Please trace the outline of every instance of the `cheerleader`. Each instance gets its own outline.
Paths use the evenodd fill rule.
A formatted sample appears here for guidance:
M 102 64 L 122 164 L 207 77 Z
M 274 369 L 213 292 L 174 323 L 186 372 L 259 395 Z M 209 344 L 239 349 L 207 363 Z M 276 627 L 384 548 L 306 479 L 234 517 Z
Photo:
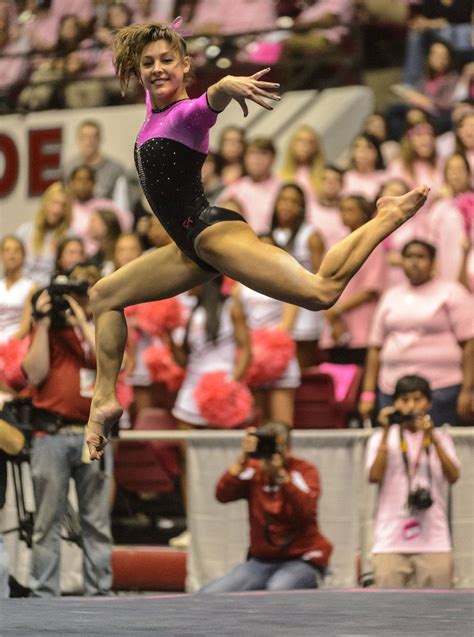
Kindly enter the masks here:
M 290 183 L 282 186 L 277 196 L 272 222 L 271 233 L 275 244 L 286 250 L 308 271 L 317 272 L 320 266 L 325 249 L 324 242 L 321 235 L 311 224 L 306 221 L 306 211 L 305 196 L 301 187 L 296 184 Z M 291 333 L 297 344 L 298 360 L 301 368 L 308 367 L 316 363 L 317 344 L 322 328 L 323 320 L 321 314 L 299 307 Z

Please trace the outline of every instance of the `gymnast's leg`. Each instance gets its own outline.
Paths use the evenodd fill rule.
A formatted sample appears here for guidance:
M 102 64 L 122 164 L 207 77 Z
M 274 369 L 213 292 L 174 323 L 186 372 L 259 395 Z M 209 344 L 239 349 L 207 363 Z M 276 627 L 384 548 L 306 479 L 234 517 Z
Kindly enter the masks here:
M 326 254 L 317 273 L 313 274 L 303 268 L 292 256 L 277 247 L 261 242 L 247 224 L 237 221 L 224 221 L 207 228 L 196 238 L 195 247 L 200 257 L 220 271 L 257 291 L 280 300 L 314 310 L 326 309 L 335 303 L 349 281 L 359 269 L 376 246 L 391 233 L 416 213 L 426 200 L 429 189 L 425 186 L 421 186 L 400 197 L 384 197 L 377 202 L 377 213 L 375 217 L 335 245 Z
M 179 250 L 174 243 L 142 256 L 98 282 L 91 290 L 91 296 L 96 332 L 97 376 L 87 430 L 87 438 L 91 459 L 99 459 L 111 427 L 123 413 L 115 398 L 115 384 L 121 367 L 127 336 L 127 327 L 123 311 L 126 306 L 171 297 L 209 280 L 217 275 L 202 269 Z

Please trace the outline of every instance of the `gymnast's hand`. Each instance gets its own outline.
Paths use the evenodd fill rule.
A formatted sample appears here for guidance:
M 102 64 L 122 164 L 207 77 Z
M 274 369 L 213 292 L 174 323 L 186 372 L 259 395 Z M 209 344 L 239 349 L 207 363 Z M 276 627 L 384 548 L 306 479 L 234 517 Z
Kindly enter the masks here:
M 248 115 L 248 107 L 245 100 L 250 100 L 268 110 L 272 110 L 272 107 L 264 100 L 267 99 L 278 101 L 282 98 L 274 92 L 279 86 L 279 84 L 259 80 L 263 75 L 269 72 L 270 68 L 266 68 L 257 72 L 250 76 L 234 76 L 228 75 L 212 86 L 208 90 L 208 97 L 211 107 L 219 111 L 224 109 L 233 98 L 239 103 L 245 117 Z

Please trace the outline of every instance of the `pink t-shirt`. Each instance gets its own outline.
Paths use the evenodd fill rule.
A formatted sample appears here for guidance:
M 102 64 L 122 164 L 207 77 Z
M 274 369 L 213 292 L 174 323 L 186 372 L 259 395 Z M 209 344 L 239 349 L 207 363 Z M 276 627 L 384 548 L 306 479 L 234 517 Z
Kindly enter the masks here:
M 227 199 L 235 199 L 243 206 L 243 214 L 251 227 L 258 234 L 268 232 L 270 229 L 276 196 L 281 186 L 281 182 L 279 178 L 273 176 L 263 181 L 255 182 L 249 176 L 244 176 L 234 182 L 225 188 L 218 198 L 217 205 L 219 205 Z
M 121 227 L 122 232 L 127 232 L 131 230 L 133 223 L 133 215 L 128 211 L 121 209 L 113 200 L 94 198 L 82 203 L 76 199 L 73 203 L 73 210 L 71 227 L 71 231 L 73 235 L 81 237 L 84 241 L 86 253 L 91 256 L 98 249 L 97 242 L 91 239 L 88 233 L 89 229 L 90 217 L 95 210 L 110 210 L 115 212 Z
M 30 21 L 25 24 L 25 33 L 29 39 L 32 49 L 37 49 L 41 50 L 46 49 L 52 49 L 57 41 L 59 29 L 59 18 L 51 10 L 49 12 L 39 16 L 35 16 Z
M 88 22 L 95 16 L 93 0 L 67 0 L 67 3 L 63 0 L 53 0 L 51 10 L 51 14 L 55 16 L 58 20 L 58 21 L 66 15 L 73 15 L 83 22 Z
M 369 337 L 369 345 L 381 348 L 378 386 L 383 393 L 392 394 L 398 379 L 406 374 L 416 374 L 426 378 L 434 390 L 462 383 L 462 351 L 459 344 L 474 337 L 474 322 L 472 318 L 473 299 L 466 289 L 456 282 L 440 280 L 436 278 L 420 286 L 412 286 L 407 282 L 389 289 L 382 297 L 375 312 Z
M 384 250 L 382 246 L 378 246 L 350 281 L 339 299 L 343 302 L 355 294 L 362 291 L 371 291 L 381 294 L 385 288 L 386 259 Z M 373 315 L 377 305 L 377 299 L 344 313 L 343 319 L 347 327 L 347 332 L 350 337 L 346 347 L 355 348 L 367 348 L 369 333 Z M 319 343 L 322 348 L 334 347 L 335 343 L 332 339 L 330 327 L 325 320 L 323 332 Z
M 336 206 L 324 206 L 315 200 L 308 208 L 308 220 L 317 230 L 323 238 L 326 251 L 339 241 L 349 234 L 348 228 L 343 224 L 340 209 Z
M 276 14 L 274 0 L 231 0 L 198 0 L 192 20 L 192 27 L 198 27 L 217 22 L 220 34 L 229 34 L 251 32 L 275 28 Z
M 405 431 L 409 468 L 413 471 L 419 455 L 418 468 L 412 480 L 411 489 L 419 487 L 430 488 L 433 503 L 431 507 L 423 511 L 407 511 L 406 504 L 409 488 L 409 483 L 400 447 L 400 431 L 398 425 L 392 425 L 389 431 L 387 443 L 388 449 L 386 466 L 383 480 L 379 490 L 375 522 L 373 553 L 415 553 L 448 552 L 452 548 L 447 516 L 447 482 L 443 475 L 442 467 L 436 450 L 432 445 L 429 450 L 429 461 L 425 451 L 420 452 L 423 441 L 423 432 L 419 431 L 415 432 Z M 435 435 L 443 449 L 458 469 L 460 465 L 452 439 L 448 431 L 437 429 Z M 375 460 L 382 436 L 382 429 L 374 433 L 368 441 L 366 453 L 366 468 L 368 472 Z M 418 524 L 419 535 L 409 538 L 404 535 L 404 528 L 411 519 Z M 429 479 L 428 462 L 431 472 L 431 485 Z
M 406 169 L 401 159 L 396 159 L 391 162 L 387 168 L 387 179 L 401 179 L 407 183 L 410 188 L 414 188 L 420 185 L 424 184 L 430 187 L 431 191 L 427 201 L 424 207 L 426 208 L 430 206 L 436 194 L 443 184 L 444 178 L 441 163 L 434 167 L 427 162 L 421 161 L 415 161 L 413 167 L 413 175 Z
M 381 187 L 388 179 L 386 172 L 383 170 L 378 170 L 368 174 L 362 173 L 355 170 L 348 170 L 344 176 L 343 195 L 356 195 L 361 196 L 370 201 L 374 201 Z
M 452 199 L 441 199 L 433 205 L 427 218 L 426 232 L 424 240 L 435 246 L 437 251 L 436 254 L 437 272 L 440 278 L 456 281 L 458 278 L 463 255 L 462 244 L 465 237 L 465 230 L 462 215 Z
M 328 15 L 333 15 L 338 17 L 340 24 L 331 28 L 314 30 L 322 35 L 329 41 L 335 44 L 339 43 L 348 30 L 346 26 L 341 26 L 348 23 L 352 20 L 353 9 L 351 0 L 319 0 L 308 7 L 302 10 L 297 19 L 298 22 L 316 22 Z
M 24 42 L 20 41 L 6 43 L 5 47 L 0 47 L 0 56 L 4 55 L 7 57 L 0 57 L 0 90 L 6 91 L 22 80 L 26 79 L 29 67 L 29 63 L 26 57 L 27 48 Z

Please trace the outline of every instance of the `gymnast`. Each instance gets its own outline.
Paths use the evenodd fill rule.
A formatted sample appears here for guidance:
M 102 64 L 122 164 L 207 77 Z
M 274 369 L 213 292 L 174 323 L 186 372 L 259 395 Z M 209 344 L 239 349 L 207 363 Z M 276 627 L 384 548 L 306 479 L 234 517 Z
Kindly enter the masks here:
M 236 212 L 209 205 L 204 194 L 201 179 L 201 168 L 208 150 L 208 131 L 233 98 L 242 108 L 244 116 L 248 115 L 247 99 L 268 110 L 273 110 L 267 100 L 279 102 L 278 85 L 261 79 L 270 69 L 261 70 L 248 77 L 226 76 L 208 88 L 207 92 L 195 99 L 188 98 L 187 85 L 192 70 L 183 35 L 178 31 L 181 22 L 178 18 L 170 26 L 154 23 L 127 26 L 118 31 L 113 45 L 116 71 L 124 92 L 131 77 L 136 77 L 146 90 L 147 104 L 146 118 L 135 143 L 135 161 L 142 188 L 153 211 L 173 240 L 170 244 L 142 256 L 98 282 L 90 292 L 96 328 L 97 376 L 86 435 L 91 461 L 101 458 L 112 425 L 120 418 L 121 410 L 115 395 L 115 383 L 120 370 L 127 336 L 124 308 L 130 305 L 171 297 L 202 284 L 222 273 L 265 295 L 315 311 L 327 309 L 335 303 L 349 281 L 380 242 L 411 217 L 425 202 L 429 188 L 420 186 L 401 197 L 384 197 L 377 202 L 377 213 L 375 217 L 331 248 L 325 256 L 318 272 L 313 274 L 303 268 L 291 255 L 275 246 L 261 242 L 242 216 Z

